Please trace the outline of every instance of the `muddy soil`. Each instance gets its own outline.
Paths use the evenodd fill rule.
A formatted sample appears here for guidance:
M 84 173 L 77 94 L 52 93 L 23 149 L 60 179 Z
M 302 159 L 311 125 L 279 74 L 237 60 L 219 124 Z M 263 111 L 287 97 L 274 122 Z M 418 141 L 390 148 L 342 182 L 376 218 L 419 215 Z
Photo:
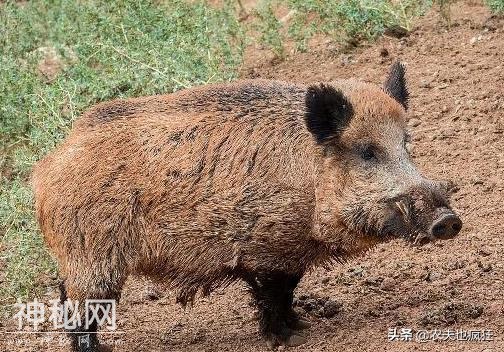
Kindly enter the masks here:
M 308 343 L 291 351 L 504 351 L 504 179 L 504 18 L 492 17 L 482 5 L 472 1 L 453 5 L 452 29 L 448 30 L 434 11 L 419 21 L 414 31 L 406 38 L 382 38 L 373 44 L 344 53 L 338 52 L 327 39 L 317 40 L 311 52 L 292 54 L 285 62 L 277 63 L 262 49 L 250 48 L 241 77 L 257 77 L 306 82 L 324 81 L 353 77 L 377 83 L 382 82 L 390 64 L 399 58 L 406 63 L 411 94 L 409 125 L 413 134 L 413 156 L 426 175 L 437 178 L 454 180 L 458 186 L 452 201 L 465 222 L 459 238 L 414 248 L 399 240 L 378 246 L 363 256 L 329 270 L 319 269 L 305 276 L 296 293 L 296 308 L 312 322 Z M 268 351 L 258 334 L 255 314 L 244 285 L 237 283 L 226 289 L 218 289 L 209 297 L 198 300 L 193 308 L 184 310 L 175 303 L 173 292 L 156 292 L 149 283 L 141 279 L 130 279 L 118 310 L 118 330 L 124 334 L 102 336 L 116 346 L 113 351 Z M 492 330 L 492 341 L 480 342 L 456 341 L 421 342 L 388 340 L 389 328 L 413 328 L 413 341 L 418 330 Z M 28 338 L 2 335 L 0 351 L 67 351 L 69 347 L 60 347 L 60 336 L 34 335 Z M 45 298 L 57 297 L 55 287 Z M 0 326 L 0 330 L 11 330 L 13 325 Z

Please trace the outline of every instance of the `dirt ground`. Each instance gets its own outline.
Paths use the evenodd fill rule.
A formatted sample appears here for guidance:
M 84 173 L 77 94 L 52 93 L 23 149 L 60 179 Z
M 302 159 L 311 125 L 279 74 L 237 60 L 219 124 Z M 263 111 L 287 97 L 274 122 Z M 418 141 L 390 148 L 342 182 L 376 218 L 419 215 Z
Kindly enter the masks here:
M 377 83 L 382 82 L 390 64 L 398 58 L 407 64 L 411 95 L 410 126 L 413 136 L 413 156 L 426 175 L 436 178 L 454 180 L 459 186 L 451 201 L 464 220 L 463 232 L 455 239 L 414 248 L 399 240 L 379 246 L 364 256 L 328 270 L 319 269 L 306 276 L 296 292 L 299 309 L 312 323 L 308 343 L 291 351 L 504 351 L 504 209 L 504 18 L 491 17 L 487 9 L 473 2 L 453 5 L 452 28 L 448 32 L 435 11 L 421 19 L 412 33 L 404 39 L 384 38 L 371 45 L 343 54 L 336 52 L 327 40 L 321 39 L 309 53 L 291 55 L 286 61 L 273 65 L 264 51 L 253 47 L 248 53 L 242 76 L 309 82 L 354 77 Z M 237 283 L 226 289 L 218 289 L 210 297 L 198 300 L 194 307 L 185 311 L 175 303 L 174 292 L 155 293 L 143 279 L 128 281 L 118 312 L 118 330 L 124 334 L 102 336 L 116 346 L 113 351 L 268 351 L 259 336 L 253 308 L 243 285 Z M 388 341 L 389 328 L 413 328 L 413 341 L 418 330 L 492 330 L 492 341 L 475 342 L 461 341 L 416 342 L 412 341 Z M 69 347 L 58 347 L 59 336 L 34 335 L 15 346 L 14 336 L 0 334 L 0 351 L 67 351 Z M 48 299 L 57 295 L 56 287 L 46 295 Z M 0 329 L 11 330 L 10 324 Z

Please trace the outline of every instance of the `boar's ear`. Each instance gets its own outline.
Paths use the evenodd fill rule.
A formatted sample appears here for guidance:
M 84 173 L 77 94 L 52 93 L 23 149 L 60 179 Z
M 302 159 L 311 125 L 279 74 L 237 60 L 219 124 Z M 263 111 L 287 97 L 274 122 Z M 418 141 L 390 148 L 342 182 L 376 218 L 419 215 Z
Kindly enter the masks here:
M 318 143 L 322 143 L 338 135 L 348 124 L 353 114 L 353 110 L 351 104 L 342 92 L 329 85 L 321 84 L 319 85 L 313 85 L 308 88 L 305 98 L 306 109 L 305 118 L 308 130 L 312 133 Z
M 401 62 L 397 61 L 391 67 L 389 75 L 384 84 L 384 90 L 393 98 L 403 106 L 406 111 L 408 107 L 409 92 L 406 86 L 405 73 L 405 67 Z

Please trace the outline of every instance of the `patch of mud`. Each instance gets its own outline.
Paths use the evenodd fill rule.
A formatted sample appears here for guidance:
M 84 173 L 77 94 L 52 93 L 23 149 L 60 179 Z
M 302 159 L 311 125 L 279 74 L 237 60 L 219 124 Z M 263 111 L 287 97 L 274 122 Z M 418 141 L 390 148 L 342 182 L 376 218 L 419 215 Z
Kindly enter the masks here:
M 425 327 L 437 327 L 448 326 L 468 320 L 479 318 L 483 313 L 484 310 L 482 306 L 461 302 L 450 302 L 436 308 L 427 310 L 420 316 L 420 324 Z

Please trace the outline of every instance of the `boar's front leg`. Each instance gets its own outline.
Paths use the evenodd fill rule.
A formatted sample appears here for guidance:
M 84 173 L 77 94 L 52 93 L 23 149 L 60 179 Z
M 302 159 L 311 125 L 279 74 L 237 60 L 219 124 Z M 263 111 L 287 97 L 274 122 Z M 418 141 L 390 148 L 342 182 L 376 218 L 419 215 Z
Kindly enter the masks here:
M 287 312 L 286 318 L 287 326 L 294 330 L 303 330 L 309 328 L 311 325 L 307 320 L 300 318 L 293 308 L 294 291 L 299 283 L 301 276 L 299 275 L 292 275 L 286 277 L 285 292 L 286 297 L 285 300 L 285 308 Z
M 299 281 L 300 277 L 290 275 L 283 273 L 269 273 L 262 274 L 246 280 L 250 286 L 259 311 L 259 319 L 260 331 L 270 348 L 280 345 L 291 346 L 297 346 L 306 342 L 306 338 L 299 333 L 298 329 L 306 327 L 303 321 L 298 318 L 292 307 L 293 296 L 293 292 Z

